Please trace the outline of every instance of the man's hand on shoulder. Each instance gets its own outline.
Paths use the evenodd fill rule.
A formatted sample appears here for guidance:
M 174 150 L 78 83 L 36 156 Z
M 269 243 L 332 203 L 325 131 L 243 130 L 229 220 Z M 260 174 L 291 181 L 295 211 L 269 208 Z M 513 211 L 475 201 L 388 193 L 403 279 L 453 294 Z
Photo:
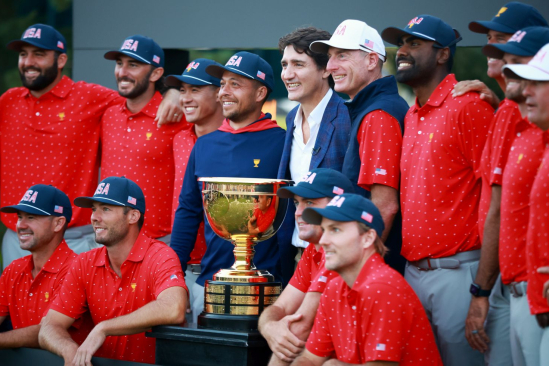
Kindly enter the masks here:
M 454 87 L 452 94 L 453 97 L 457 97 L 465 94 L 469 92 L 476 92 L 480 94 L 480 98 L 488 103 L 496 110 L 500 102 L 499 97 L 480 80 L 465 80 L 457 83 Z
M 165 124 L 172 123 L 177 123 L 181 121 L 183 117 L 183 111 L 180 104 L 179 99 L 179 90 L 175 89 L 168 89 L 165 93 L 162 101 L 158 108 L 155 120 L 157 122 L 158 128 Z

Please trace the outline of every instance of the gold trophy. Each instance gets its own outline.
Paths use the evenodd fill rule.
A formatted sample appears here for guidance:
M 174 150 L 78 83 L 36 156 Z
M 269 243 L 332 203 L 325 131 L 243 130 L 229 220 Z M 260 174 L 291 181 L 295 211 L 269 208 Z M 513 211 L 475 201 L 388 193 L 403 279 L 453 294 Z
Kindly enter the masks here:
M 257 329 L 257 320 L 263 309 L 273 303 L 278 297 L 281 291 L 281 283 L 274 282 L 274 278 L 268 271 L 257 269 L 253 263 L 254 247 L 258 242 L 272 238 L 284 220 L 288 202 L 279 198 L 276 194 L 279 188 L 289 185 L 290 181 L 274 179 L 246 178 L 200 178 L 199 181 L 203 182 L 203 205 L 208 222 L 215 233 L 222 238 L 231 242 L 234 246 L 235 263 L 229 269 L 222 269 L 213 276 L 213 280 L 207 280 L 205 284 L 204 312 L 198 317 L 198 327 L 208 328 L 245 331 Z

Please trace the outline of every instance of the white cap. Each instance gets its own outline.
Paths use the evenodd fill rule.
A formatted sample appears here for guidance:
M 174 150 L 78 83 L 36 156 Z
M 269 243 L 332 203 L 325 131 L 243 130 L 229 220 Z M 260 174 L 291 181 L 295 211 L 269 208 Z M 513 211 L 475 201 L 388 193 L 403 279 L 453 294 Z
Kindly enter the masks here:
M 524 79 L 539 81 L 549 81 L 549 43 L 540 49 L 531 61 L 525 65 L 517 64 L 504 66 L 503 71 L 506 76 L 511 77 L 517 76 Z
M 313 52 L 322 53 L 327 53 L 329 47 L 333 47 L 342 49 L 357 50 L 362 50 L 368 52 L 373 52 L 377 53 L 382 61 L 385 61 L 386 55 L 385 47 L 380 35 L 375 29 L 369 26 L 364 22 L 356 20 L 344 20 L 337 28 L 331 37 L 329 41 L 315 41 L 311 43 L 310 48 Z

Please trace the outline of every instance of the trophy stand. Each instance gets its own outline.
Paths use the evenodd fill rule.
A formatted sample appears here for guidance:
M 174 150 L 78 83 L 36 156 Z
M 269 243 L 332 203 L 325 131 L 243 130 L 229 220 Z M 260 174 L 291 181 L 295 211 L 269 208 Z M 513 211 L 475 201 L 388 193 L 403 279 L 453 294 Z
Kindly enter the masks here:
M 271 352 L 266 341 L 257 330 L 258 319 L 264 309 L 275 302 L 281 291 L 281 286 L 268 271 L 257 269 L 253 263 L 254 247 L 258 242 L 271 238 L 281 225 L 287 208 L 285 202 L 280 202 L 276 194 L 278 189 L 289 184 L 289 181 L 269 179 L 241 178 L 199 178 L 203 183 L 203 206 L 208 221 L 213 231 L 222 238 L 231 242 L 234 246 L 235 263 L 229 268 L 220 270 L 214 275 L 212 280 L 206 280 L 204 295 L 204 310 L 198 317 L 198 324 L 187 325 L 183 327 L 167 326 L 154 327 L 147 336 L 156 338 L 156 362 L 160 364 L 179 365 L 236 365 L 254 366 L 267 365 Z

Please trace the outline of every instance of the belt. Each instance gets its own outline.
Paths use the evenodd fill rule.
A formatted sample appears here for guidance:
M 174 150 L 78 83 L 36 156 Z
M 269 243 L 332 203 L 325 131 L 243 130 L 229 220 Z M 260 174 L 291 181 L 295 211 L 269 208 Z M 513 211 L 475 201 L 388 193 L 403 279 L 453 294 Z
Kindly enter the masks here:
M 200 275 L 201 273 L 201 265 L 199 264 L 188 264 L 188 268 L 193 274 Z
M 416 261 L 409 262 L 410 265 L 415 267 L 421 271 L 426 271 L 438 269 L 455 269 L 459 268 L 461 263 L 465 263 L 475 261 L 480 259 L 480 250 L 471 250 L 473 251 L 461 252 L 456 254 L 452 256 L 439 258 L 426 258 Z
M 507 286 L 512 296 L 516 298 L 521 297 L 525 295 L 527 290 L 527 284 L 526 280 L 521 282 L 513 282 L 508 285 Z
M 90 223 L 89 225 L 85 225 L 81 226 L 68 228 L 65 232 L 64 237 L 64 239 L 76 239 L 81 238 L 85 235 L 90 234 L 94 232 L 93 226 Z

